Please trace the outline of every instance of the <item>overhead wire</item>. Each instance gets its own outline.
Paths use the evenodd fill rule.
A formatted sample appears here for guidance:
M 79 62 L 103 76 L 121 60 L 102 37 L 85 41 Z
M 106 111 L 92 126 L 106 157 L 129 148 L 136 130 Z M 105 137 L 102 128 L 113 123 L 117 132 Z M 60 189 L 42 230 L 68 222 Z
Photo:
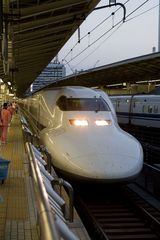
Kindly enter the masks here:
M 89 35 L 99 27 L 106 21 L 110 18 L 112 17 L 112 12 L 110 15 L 103 20 L 98 24 L 90 31 L 81 38 L 80 37 L 80 41 L 81 41 Z M 75 44 L 65 56 L 63 59 L 65 60 L 67 57 L 79 43 L 79 42 L 78 40 Z M 115 13 L 121 9 L 121 7 L 118 8 L 118 9 L 113 12 Z M 124 4 L 124 5 L 128 3 L 130 0 L 127 0 Z
M 98 38 L 89 45 L 91 46 L 88 46 L 81 51 L 81 52 L 76 55 L 70 60 L 69 59 L 68 63 L 72 61 L 79 56 L 90 47 L 93 45 L 103 37 L 110 32 L 113 28 L 112 26 L 110 29 L 109 29 Z M 121 22 L 121 26 L 122 26 L 124 22 L 122 21 L 124 20 L 121 20 L 115 24 L 114 27 L 118 26 Z M 146 0 L 145 2 L 135 9 L 137 10 L 149 1 L 151 0 Z M 126 18 L 135 12 L 135 11 L 134 9 L 131 13 L 126 16 Z M 119 29 L 118 27 L 117 30 Z
M 127 22 L 136 18 L 150 11 L 159 6 L 159 4 L 158 4 L 153 7 L 135 16 L 126 20 L 125 22 Z
M 70 60 L 67 62 L 71 62 L 72 61 L 80 55 L 85 51 L 91 46 L 94 44 L 107 34 L 113 29 L 113 27 L 112 27 L 103 34 L 93 42 L 91 43 L 89 47 L 88 46 L 81 51 L 81 52 L 76 55 Z M 111 33 L 110 36 L 106 37 L 108 38 L 104 40 L 103 43 L 110 37 L 123 25 L 123 20 L 121 20 L 115 24 L 114 28 L 119 25 L 120 23 L 120 26 L 116 28 L 116 30 Z M 133 13 L 139 9 L 149 1 L 151 0 L 147 0 L 145 1 L 130 13 L 125 17 L 128 18 L 128 16 L 132 15 Z M 84 59 L 85 59 L 98 49 L 101 46 L 98 46 L 95 50 L 82 60 L 80 63 L 76 64 L 77 67 Z M 126 21 L 127 23 L 127 20 Z
M 90 47 L 93 45 L 108 33 L 112 30 L 113 30 L 113 27 L 109 28 L 111 29 L 107 29 L 109 30 L 103 34 L 93 42 L 91 43 L 89 47 L 88 46 L 81 51 L 81 52 L 76 55 L 70 60 L 67 62 L 70 62 L 76 58 L 80 55 Z M 123 22 L 122 23 L 123 20 L 119 21 L 118 23 L 114 25 L 114 28 L 121 23 L 122 26 Z
M 128 13 L 127 17 L 131 15 L 138 10 L 149 1 L 151 0 L 147 0 L 145 1 L 135 9 L 129 14 Z
M 123 21 L 110 35 L 106 38 L 105 39 L 102 43 L 97 46 L 91 53 L 86 56 L 79 62 L 74 66 L 74 68 L 76 67 L 81 63 L 87 58 L 92 55 L 95 51 L 97 51 L 98 48 L 101 47 L 102 44 L 107 40 L 116 32 L 117 32 L 117 30 L 123 25 Z M 135 16 L 126 20 L 125 23 L 138 17 L 150 11 L 159 6 L 159 4 L 158 4 L 153 7 L 143 12 L 142 13 Z M 128 14 L 127 18 L 129 16 Z
M 81 63 L 87 58 L 92 55 L 95 51 L 97 51 L 98 48 L 107 40 L 120 28 L 123 23 L 121 23 L 115 30 L 115 26 L 114 29 L 114 30 L 102 43 L 98 46 L 96 46 L 98 47 L 94 49 L 91 53 L 86 56 L 78 63 L 73 67 L 75 68 L 76 67 Z

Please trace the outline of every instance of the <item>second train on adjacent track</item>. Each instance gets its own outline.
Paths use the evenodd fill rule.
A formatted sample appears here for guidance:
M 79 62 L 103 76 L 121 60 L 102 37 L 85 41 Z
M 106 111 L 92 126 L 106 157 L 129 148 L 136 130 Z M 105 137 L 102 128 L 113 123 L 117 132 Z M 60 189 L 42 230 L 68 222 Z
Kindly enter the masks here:
M 118 95 L 110 96 L 110 98 L 114 106 L 115 110 L 117 114 L 118 122 L 121 124 L 129 124 L 139 126 L 156 128 L 160 129 L 160 95 L 143 94 L 141 95 Z

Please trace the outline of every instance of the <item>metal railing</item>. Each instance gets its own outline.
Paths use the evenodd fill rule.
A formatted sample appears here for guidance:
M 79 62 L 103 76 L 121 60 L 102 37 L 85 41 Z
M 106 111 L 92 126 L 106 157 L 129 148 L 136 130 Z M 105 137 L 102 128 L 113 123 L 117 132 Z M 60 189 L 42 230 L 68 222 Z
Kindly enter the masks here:
M 68 218 L 66 213 L 65 216 L 70 222 L 73 222 L 73 212 L 74 198 L 73 189 L 70 183 L 61 178 L 54 178 L 52 182 L 52 186 L 54 187 L 54 185 L 58 185 L 60 187 L 60 191 L 61 193 L 61 188 L 62 186 L 66 188 L 67 188 L 69 195 L 69 213 Z M 47 159 L 47 171 L 48 169 L 49 173 L 51 173 L 52 163 L 51 164 L 52 159 L 50 154 L 46 147 L 45 147 L 41 145 L 40 148 L 41 151 L 46 155 Z
M 30 142 L 33 143 L 34 134 L 33 136 L 33 134 L 27 126 L 22 124 L 22 129 L 24 133 L 25 140 L 26 142 Z
M 71 231 L 68 227 L 63 219 L 63 217 L 60 212 L 55 209 L 54 208 L 54 213 L 49 200 L 50 198 L 53 199 L 53 205 L 54 203 L 61 207 L 63 212 L 65 212 L 64 209 L 64 202 L 53 189 L 51 184 L 47 182 L 43 181 L 42 176 L 43 174 L 48 180 L 49 181 L 54 182 L 54 184 L 59 183 L 59 181 L 62 182 L 63 186 L 65 186 L 69 187 L 71 193 L 69 194 L 73 194 L 72 189 L 65 180 L 59 179 L 61 180 L 55 179 L 48 173 L 47 172 L 43 166 L 41 166 L 39 166 L 38 162 L 39 160 L 41 165 L 42 165 L 43 161 L 42 159 L 40 160 L 41 156 L 41 154 L 32 144 L 27 142 L 26 144 L 26 148 L 28 153 L 30 162 L 32 175 L 33 179 L 33 183 L 35 191 L 36 198 L 38 210 L 39 223 L 40 227 L 40 238 L 50 240 L 50 239 L 57 240 L 61 239 L 62 236 L 64 238 L 62 239 L 71 240 L 78 240 L 78 239 Z M 70 213 L 69 218 L 73 220 L 73 207 L 70 210 Z M 72 206 L 73 206 L 73 202 L 72 201 Z
M 66 181 L 61 178 L 55 178 L 50 182 L 52 183 L 52 187 L 56 186 L 54 185 L 59 185 L 60 189 L 61 189 L 62 186 L 68 189 L 69 197 L 69 212 L 67 217 L 67 211 L 65 212 L 65 216 L 68 221 L 73 222 L 73 210 L 74 198 L 73 189 L 71 185 Z M 35 142 L 35 137 L 37 140 L 37 136 L 33 134 L 31 130 L 29 128 L 27 124 L 27 122 L 26 120 L 22 115 L 21 120 L 22 124 L 22 128 L 24 132 L 26 142 L 31 142 L 32 144 Z M 46 167 L 45 167 L 51 175 L 52 163 L 52 159 L 51 155 L 45 146 L 41 145 L 40 144 L 39 149 L 44 155 L 45 153 L 46 159 Z M 33 144 L 32 148 L 33 146 L 33 148 L 36 153 L 36 157 L 38 157 L 40 161 L 45 161 L 43 160 L 42 159 L 42 155 Z
M 73 189 L 71 185 L 66 181 L 61 178 L 54 178 L 50 176 L 51 172 L 53 169 L 52 162 L 52 158 L 46 147 L 42 145 L 39 146 L 38 149 L 32 144 L 36 142 L 37 142 L 37 138 L 39 141 L 39 137 L 38 139 L 36 134 L 35 136 L 30 129 L 26 120 L 22 115 L 21 117 L 22 129 L 24 133 L 24 137 L 26 142 L 27 142 L 27 152 L 28 150 L 31 151 L 32 149 L 32 154 L 31 154 L 33 159 L 34 159 L 36 155 L 36 159 L 48 170 L 48 175 L 46 171 L 43 171 L 43 170 L 39 165 L 41 173 L 43 173 L 45 177 L 47 177 L 51 183 L 53 190 L 56 184 L 57 185 L 60 187 L 60 194 L 61 192 L 61 188 L 64 187 L 68 189 L 69 197 L 69 205 L 67 209 L 63 205 L 62 209 L 65 219 L 71 222 L 73 222 L 74 211 L 73 210 L 74 208 L 73 203 L 74 205 L 74 200 Z M 29 168 L 30 172 L 34 172 L 32 170 L 32 164 L 30 164 Z M 47 189 L 49 191 L 50 188 L 45 184 Z M 48 194 L 49 194 L 53 195 L 49 192 Z M 68 210 L 69 208 L 69 212 Z
M 74 202 L 73 189 L 71 185 L 66 181 L 61 178 L 58 178 L 53 180 L 53 184 L 58 184 L 60 187 L 61 189 L 62 186 L 67 188 L 68 189 L 69 197 L 69 215 L 67 218 L 67 214 L 66 212 L 65 216 L 67 219 L 68 220 L 71 222 L 73 222 L 73 208 Z
M 55 224 L 55 220 L 50 206 L 48 201 L 46 189 L 45 189 L 40 171 L 40 170 L 36 161 L 31 145 L 31 143 L 26 143 L 26 146 L 28 153 L 31 169 L 32 172 L 33 182 L 36 198 L 38 209 L 38 219 L 40 227 L 40 237 L 41 239 L 54 240 L 59 240 L 58 232 Z

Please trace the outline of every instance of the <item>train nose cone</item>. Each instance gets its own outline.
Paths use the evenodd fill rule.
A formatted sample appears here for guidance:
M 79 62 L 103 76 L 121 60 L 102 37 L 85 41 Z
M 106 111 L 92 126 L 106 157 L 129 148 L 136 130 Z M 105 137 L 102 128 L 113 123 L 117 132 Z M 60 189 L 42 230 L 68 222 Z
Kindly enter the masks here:
M 112 181 L 127 180 L 131 179 L 137 175 L 141 170 L 143 162 L 143 152 L 141 147 L 139 143 L 134 138 L 127 134 L 122 131 L 118 130 L 115 128 L 109 131 L 105 132 L 101 131 L 101 134 L 98 134 L 97 131 L 90 131 L 84 134 L 86 132 L 80 132 L 72 134 L 62 129 L 59 129 L 63 131 L 58 133 L 56 131 L 50 131 L 43 140 L 47 142 L 48 149 L 52 154 L 53 159 L 53 163 L 56 168 L 68 174 L 72 174 L 74 178 L 74 176 L 79 176 L 79 178 L 85 178 L 87 179 Z
M 113 180 L 130 178 L 135 176 L 141 171 L 142 165 L 142 160 L 140 164 L 140 162 L 139 158 L 135 159 L 137 158 L 125 155 L 109 154 L 103 153 L 99 154 L 95 154 L 85 155 L 78 156 L 74 158 L 74 164 L 78 165 L 76 166 L 78 167 L 74 168 L 74 174 L 76 168 L 77 170 L 76 174 L 82 175 L 82 173 L 84 177 L 87 177 L 95 179 L 109 179 Z M 71 159 L 71 162 L 73 162 L 73 159 Z

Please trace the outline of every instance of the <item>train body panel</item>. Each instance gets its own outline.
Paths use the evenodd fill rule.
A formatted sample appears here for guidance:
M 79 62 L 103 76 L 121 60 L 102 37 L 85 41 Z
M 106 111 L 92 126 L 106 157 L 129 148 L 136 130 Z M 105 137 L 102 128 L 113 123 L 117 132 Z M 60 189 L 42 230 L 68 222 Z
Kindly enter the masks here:
M 76 173 L 77 175 L 94 179 L 105 179 L 110 181 L 128 179 L 136 175 L 140 170 L 142 166 L 142 162 L 140 158 L 142 157 L 142 153 L 139 147 L 132 138 L 126 138 L 123 133 L 117 133 L 113 134 L 113 131 L 104 131 L 100 138 L 97 137 L 97 131 L 93 132 L 88 138 L 88 133 L 81 131 L 78 135 L 77 131 L 71 135 L 70 133 L 61 131 L 61 134 L 57 136 L 57 132 L 48 133 L 42 138 L 44 143 L 48 148 L 50 152 L 54 150 L 54 157 L 56 160 L 53 164 L 59 169 L 64 169 L 72 174 Z M 113 146 L 115 146 L 116 150 L 113 150 Z M 120 144 L 119 137 L 122 139 Z M 109 139 L 106 134 L 110 135 Z M 125 150 L 127 145 L 128 151 Z M 69 143 L 72 142 L 72 145 Z M 116 142 L 116 138 L 118 139 Z
M 64 87 L 55 89 L 42 91 L 32 97 L 37 100 L 39 116 L 36 115 L 38 120 L 35 124 L 38 124 L 40 138 L 42 142 L 48 149 L 52 156 L 53 165 L 59 170 L 66 174 L 82 180 L 87 180 L 114 182 L 128 181 L 134 178 L 141 171 L 143 163 L 143 154 L 141 145 L 136 139 L 124 131 L 119 127 L 115 118 L 115 112 L 111 110 L 112 104 L 109 99 L 107 103 L 107 97 L 101 95 L 101 93 L 84 87 Z M 29 108 L 32 114 L 28 116 L 35 121 L 35 117 L 32 117 L 33 111 L 32 109 L 33 105 L 31 100 Z M 22 110 L 25 111 L 22 101 L 21 106 Z
M 119 124 L 120 123 L 125 124 L 129 124 L 148 127 L 160 128 L 160 96 L 158 95 L 127 95 L 125 96 L 110 96 L 110 98 L 115 108 L 117 115 Z

